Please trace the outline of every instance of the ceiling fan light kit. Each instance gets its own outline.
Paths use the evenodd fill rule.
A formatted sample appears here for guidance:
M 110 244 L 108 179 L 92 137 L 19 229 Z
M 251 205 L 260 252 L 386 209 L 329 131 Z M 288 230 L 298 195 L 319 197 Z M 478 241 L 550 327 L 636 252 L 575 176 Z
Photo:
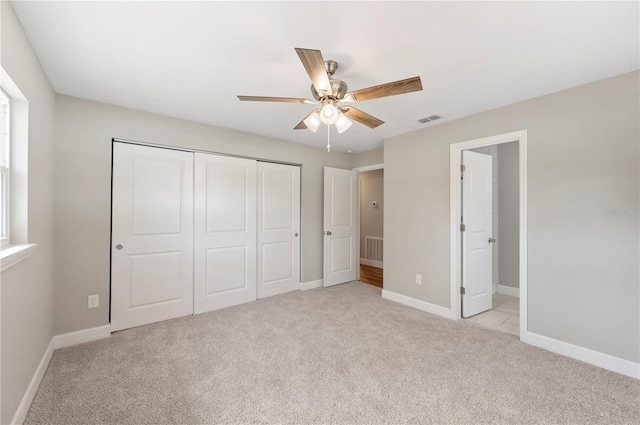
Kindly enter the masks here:
M 373 129 L 385 122 L 353 107 L 339 104 L 342 102 L 351 103 L 423 90 L 419 76 L 354 91 L 348 93 L 348 85 L 343 81 L 332 78 L 338 67 L 338 63 L 332 60 L 324 61 L 320 50 L 294 48 L 312 82 L 311 91 L 314 100 L 298 98 L 251 96 L 238 96 L 240 101 L 292 102 L 307 104 L 317 104 L 322 103 L 322 108 L 314 110 L 305 117 L 294 129 L 308 129 L 315 133 L 322 122 L 328 126 L 335 125 L 338 133 L 343 133 L 353 124 L 349 118 Z M 330 143 L 326 146 L 330 151 Z
M 310 129 L 313 133 L 317 132 L 317 130 L 321 123 L 319 112 L 315 111 L 311 114 L 308 117 L 303 120 L 303 122 L 309 130 Z
M 347 130 L 352 125 L 352 121 L 351 121 L 342 114 L 341 113 L 335 123 L 336 128 L 339 134 L 340 134 Z
M 334 124 L 338 120 L 339 112 L 335 105 L 330 101 L 325 101 L 325 104 L 321 110 L 320 114 L 320 118 L 322 122 L 328 125 Z

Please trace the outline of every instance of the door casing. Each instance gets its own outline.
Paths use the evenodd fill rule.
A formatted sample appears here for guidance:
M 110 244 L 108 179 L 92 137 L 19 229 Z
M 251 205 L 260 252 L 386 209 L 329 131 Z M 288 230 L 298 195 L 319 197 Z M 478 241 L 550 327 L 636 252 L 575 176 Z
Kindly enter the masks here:
M 462 214 L 461 201 L 461 187 L 460 172 L 462 161 L 462 151 L 465 150 L 511 142 L 518 142 L 519 146 L 519 244 L 520 254 L 519 263 L 520 297 L 520 340 L 526 342 L 526 336 L 528 331 L 527 316 L 527 290 L 528 286 L 527 275 L 527 129 L 514 132 L 477 139 L 456 143 L 450 145 L 450 297 L 451 315 L 454 320 L 461 320 L 461 296 L 460 292 L 461 276 L 461 253 L 460 218 Z

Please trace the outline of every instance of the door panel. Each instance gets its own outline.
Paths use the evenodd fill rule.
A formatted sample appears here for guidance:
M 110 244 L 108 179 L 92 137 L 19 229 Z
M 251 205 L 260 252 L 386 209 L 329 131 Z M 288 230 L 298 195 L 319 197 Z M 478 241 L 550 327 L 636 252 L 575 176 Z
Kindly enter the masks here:
M 256 294 L 256 161 L 252 160 L 208 154 L 195 153 L 195 216 L 194 309 L 196 313 L 209 311 L 255 300 Z
M 324 167 L 324 272 L 323 283 L 325 287 L 356 280 L 359 261 L 357 255 L 357 206 L 358 192 L 357 175 L 355 171 Z
M 353 241 L 351 237 L 335 237 L 331 239 L 331 244 L 332 254 L 330 258 L 332 259 L 331 270 L 333 272 L 347 271 L 351 269 L 352 257 L 352 243 Z
M 121 143 L 114 143 L 112 221 L 112 273 L 111 328 L 115 331 L 177 317 L 193 313 L 193 153 Z
M 179 161 L 145 157 L 132 157 L 131 162 L 131 234 L 137 236 L 148 235 L 177 234 L 181 233 L 182 215 L 182 192 L 183 164 Z
M 134 255 L 129 256 L 130 261 L 131 281 L 131 295 L 130 308 L 134 308 L 156 304 L 163 302 L 178 300 L 181 298 L 181 287 L 173 283 L 180 281 L 180 275 L 182 263 L 182 251 L 173 252 L 157 253 Z
M 296 166 L 259 162 L 258 169 L 258 299 L 298 289 L 300 284 L 300 168 Z
M 492 246 L 489 240 L 492 236 L 492 156 L 469 151 L 462 151 L 465 168 L 462 183 L 462 207 L 465 230 L 462 234 L 462 261 L 463 265 L 462 276 L 462 285 L 465 289 L 465 293 L 462 298 L 463 308 L 462 317 L 469 317 L 492 308 Z
M 209 296 L 236 290 L 242 290 L 246 289 L 248 283 L 245 275 L 245 271 L 247 260 L 247 246 L 241 247 L 232 247 L 209 249 L 206 252 L 206 271 L 207 295 Z

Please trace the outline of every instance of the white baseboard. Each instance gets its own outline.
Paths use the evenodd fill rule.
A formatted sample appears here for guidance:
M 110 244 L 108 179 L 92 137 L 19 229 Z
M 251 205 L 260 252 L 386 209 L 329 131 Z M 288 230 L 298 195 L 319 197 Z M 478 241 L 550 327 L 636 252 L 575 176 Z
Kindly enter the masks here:
M 111 333 L 110 324 L 92 328 L 91 328 L 54 336 L 53 341 L 55 349 L 63 348 L 91 341 L 109 337 Z
M 579 360 L 605 369 L 638 379 L 640 379 L 640 363 L 635 363 L 631 361 L 565 342 L 531 332 L 527 332 L 525 338 L 520 338 L 524 342 L 542 348 L 555 353 Z
M 22 425 L 26 417 L 29 409 L 39 387 L 50 361 L 54 351 L 54 341 L 52 339 L 45 352 L 33 376 L 17 409 L 11 422 L 14 425 Z
M 360 264 L 383 269 L 383 262 L 381 261 L 374 260 L 362 258 L 360 258 Z
M 453 315 L 451 309 L 440 306 L 420 300 L 383 289 L 382 292 L 382 297 L 386 299 L 400 303 L 426 312 L 450 319 L 453 319 Z
M 11 422 L 12 425 L 21 425 L 24 421 L 45 373 L 55 349 L 67 347 L 78 344 L 108 337 L 110 336 L 110 324 L 102 326 L 54 336 L 51 340 L 33 376 L 17 409 Z
M 316 280 L 307 282 L 302 282 L 300 285 L 300 290 L 304 290 L 303 291 L 322 287 L 323 285 L 323 279 L 318 279 L 320 280 Z
M 519 288 L 512 287 L 498 284 L 497 287 L 497 293 L 509 296 L 516 297 L 520 298 L 520 292 Z

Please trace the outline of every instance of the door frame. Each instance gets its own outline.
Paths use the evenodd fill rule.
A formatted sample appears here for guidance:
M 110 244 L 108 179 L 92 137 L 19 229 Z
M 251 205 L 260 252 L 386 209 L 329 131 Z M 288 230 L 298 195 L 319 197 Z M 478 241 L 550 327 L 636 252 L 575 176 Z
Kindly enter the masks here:
M 376 164 L 371 165 L 352 168 L 352 171 L 356 171 L 358 174 L 358 194 L 357 213 L 356 211 L 357 219 L 356 217 L 357 223 L 356 222 L 357 230 L 357 248 L 358 256 L 357 261 L 358 263 L 356 269 L 357 271 L 356 276 L 357 280 L 360 280 L 360 249 L 361 225 L 360 221 L 361 205 L 361 195 L 362 197 L 361 184 L 360 173 L 364 172 L 377 170 L 384 169 L 384 163 L 380 163 Z M 384 229 L 384 222 L 383 227 Z M 384 180 L 383 183 L 384 186 Z
M 527 296 L 528 290 L 527 269 L 527 135 L 527 129 L 513 132 L 450 144 L 450 287 L 451 307 L 452 319 L 461 320 L 461 304 L 460 283 L 462 266 L 461 257 L 460 219 L 462 215 L 461 200 L 462 191 L 460 173 L 462 162 L 462 151 L 482 147 L 512 142 L 517 142 L 519 146 L 519 240 L 520 318 L 520 340 L 524 342 L 528 330 L 527 317 Z

